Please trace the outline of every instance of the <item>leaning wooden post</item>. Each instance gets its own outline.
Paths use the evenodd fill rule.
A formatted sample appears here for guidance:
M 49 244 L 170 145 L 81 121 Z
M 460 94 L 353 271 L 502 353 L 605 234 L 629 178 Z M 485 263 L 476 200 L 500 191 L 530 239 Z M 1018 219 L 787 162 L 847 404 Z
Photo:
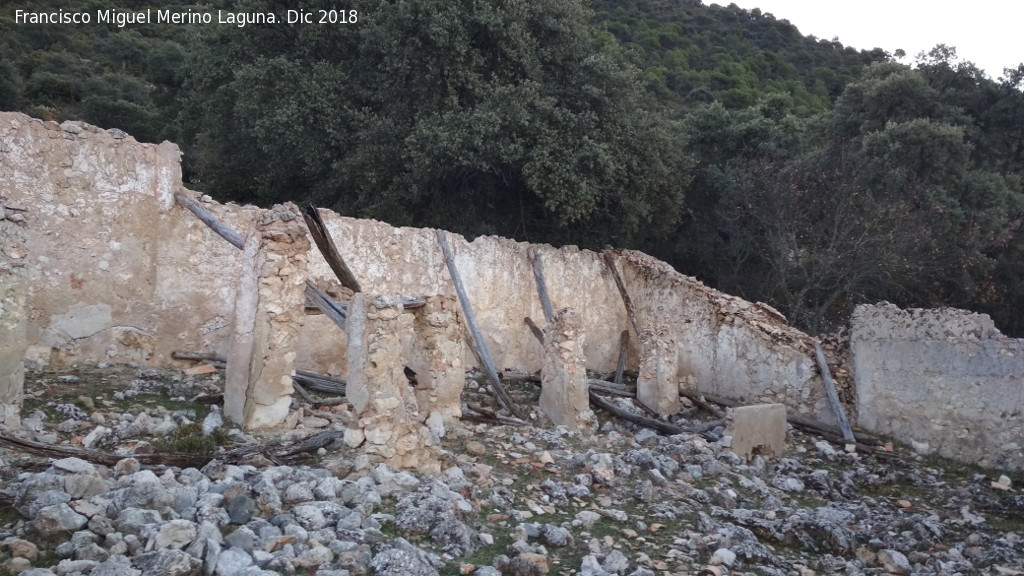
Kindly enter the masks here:
M 343 286 L 348 288 L 355 293 L 362 292 L 359 284 L 338 251 L 328 230 L 315 206 L 309 205 L 301 209 L 307 227 L 315 243 L 329 265 Z
M 546 323 L 551 323 L 553 319 L 553 308 L 547 291 L 541 263 L 535 247 L 531 246 L 528 250 L 528 254 L 532 264 L 534 277 L 538 293 Z
M 344 331 L 346 330 L 347 309 L 344 304 L 333 301 L 328 295 L 321 290 L 311 281 L 307 279 L 305 291 L 308 300 L 316 306 Z
M 828 400 L 833 412 L 837 419 L 845 441 L 851 444 L 856 443 L 856 438 L 843 410 L 824 354 L 817 339 L 814 342 L 815 355 L 824 383 L 826 393 Z
M 640 329 L 636 317 L 634 306 L 626 290 L 623 282 L 611 254 L 607 250 L 601 254 L 605 263 L 612 275 L 624 304 L 631 324 L 638 337 L 640 334 Z
M 176 192 L 174 196 L 177 202 L 190 211 L 215 232 L 234 246 L 239 249 L 243 249 L 246 240 L 237 232 L 229 227 L 219 220 L 192 198 L 181 192 Z
M 525 418 L 515 407 L 503 386 L 498 375 L 477 322 L 460 276 L 456 267 L 455 262 L 444 231 L 437 228 L 436 234 L 468 325 L 470 329 L 470 333 L 477 355 L 484 366 L 492 382 L 497 398 L 511 413 L 520 418 Z

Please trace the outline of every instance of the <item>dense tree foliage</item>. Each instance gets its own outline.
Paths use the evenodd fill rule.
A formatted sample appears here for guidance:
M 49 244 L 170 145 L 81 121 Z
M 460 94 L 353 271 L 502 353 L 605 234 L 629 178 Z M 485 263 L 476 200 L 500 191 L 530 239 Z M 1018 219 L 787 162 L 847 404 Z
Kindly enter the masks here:
M 175 139 L 184 147 L 188 184 L 223 199 L 258 202 L 311 201 L 350 215 L 379 218 L 395 224 L 442 226 L 471 235 L 494 233 L 526 240 L 641 248 L 721 289 L 778 306 L 799 326 L 817 332 L 841 324 L 855 303 L 885 299 L 910 307 L 952 305 L 989 312 L 1006 332 L 1024 336 L 1024 63 L 994 80 L 941 44 L 910 67 L 894 63 L 882 50 L 861 51 L 799 33 L 788 21 L 763 12 L 685 0 L 434 0 L 352 0 L 345 10 L 358 10 L 358 23 L 344 25 L 204 26 L 131 25 L 47 26 L 13 24 L 13 10 L 51 9 L 41 1 L 14 0 L 0 16 L 0 107 L 55 120 L 73 118 L 126 130 L 141 140 Z M 325 0 L 209 0 L 204 4 L 160 5 L 161 9 L 271 11 L 337 9 Z M 64 10 L 144 9 L 147 0 L 70 0 Z
M 858 81 L 851 83 L 829 113 L 806 120 L 784 112 L 784 103 L 731 111 L 715 104 L 692 111 L 687 126 L 703 135 L 692 144 L 700 159 L 688 203 L 692 219 L 680 227 L 672 259 L 728 291 L 778 304 L 799 324 L 812 330 L 826 329 L 845 319 L 855 303 L 885 299 L 905 305 L 951 305 L 990 311 L 1010 332 L 1021 333 L 1019 301 L 1007 297 L 1020 292 L 1019 230 L 1024 214 L 1024 190 L 1015 156 L 1019 143 L 1004 131 L 1019 124 L 1018 109 L 1024 98 L 1018 87 L 985 79 L 973 66 L 942 59 L 912 69 L 895 63 L 875 63 Z
M 358 26 L 243 29 L 212 28 L 193 55 L 189 125 L 196 126 L 201 172 L 212 187 L 236 197 L 247 195 L 264 201 L 308 197 L 347 213 L 405 224 L 444 226 L 469 232 L 544 237 L 577 223 L 600 224 L 588 243 L 635 235 L 643 224 L 665 229 L 676 222 L 688 169 L 676 123 L 655 113 L 636 70 L 624 60 L 617 45 L 595 36 L 582 3 L 564 0 L 514 0 L 492 3 L 462 0 L 431 5 L 394 1 L 354 2 L 361 18 Z M 248 2 L 250 9 L 282 11 L 286 3 Z
M 54 120 L 79 119 L 101 126 L 122 128 L 144 142 L 179 138 L 176 128 L 181 99 L 180 88 L 186 74 L 185 47 L 177 30 L 166 26 L 146 25 L 119 28 L 115 26 L 58 24 L 54 25 L 14 24 L 15 10 L 51 12 L 56 8 L 52 2 L 16 1 L 6 3 L 0 15 L 0 110 L 21 110 L 35 117 Z M 60 8 L 68 12 L 87 11 L 94 15 L 97 9 L 118 8 L 134 9 L 143 6 L 140 1 L 74 0 L 60 4 Z M 172 4 L 159 6 L 165 9 L 176 9 Z
M 699 0 L 593 0 L 598 24 L 613 34 L 622 44 L 638 53 L 649 88 L 666 99 L 682 105 L 716 100 L 729 108 L 740 108 L 754 105 L 767 94 L 789 94 L 794 112 L 804 115 L 827 110 L 849 81 L 856 78 L 864 65 L 885 60 L 888 56 L 881 50 L 859 51 L 834 40 L 822 40 L 801 35 L 795 26 L 757 9 L 747 11 L 733 4 L 704 6 Z

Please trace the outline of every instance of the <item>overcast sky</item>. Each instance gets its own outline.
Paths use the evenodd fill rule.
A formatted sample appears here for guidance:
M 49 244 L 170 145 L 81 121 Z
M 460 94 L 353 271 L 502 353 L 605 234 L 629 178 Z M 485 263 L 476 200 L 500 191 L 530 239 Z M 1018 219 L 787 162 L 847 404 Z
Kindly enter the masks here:
M 716 3 L 724 6 L 733 3 L 745 9 L 760 8 L 762 12 L 772 13 L 776 18 L 789 20 L 803 34 L 831 40 L 836 36 L 844 45 L 862 49 L 881 48 L 893 54 L 900 47 L 908 54 L 903 63 L 913 64 L 917 53 L 928 50 L 940 43 L 956 47 L 959 59 L 973 62 L 993 79 L 1001 76 L 1003 67 L 1015 67 L 1024 60 L 1024 0 L 971 0 L 964 2 L 944 3 L 933 0 L 858 0 L 854 2 L 834 0 L 703 0 L 706 5 Z

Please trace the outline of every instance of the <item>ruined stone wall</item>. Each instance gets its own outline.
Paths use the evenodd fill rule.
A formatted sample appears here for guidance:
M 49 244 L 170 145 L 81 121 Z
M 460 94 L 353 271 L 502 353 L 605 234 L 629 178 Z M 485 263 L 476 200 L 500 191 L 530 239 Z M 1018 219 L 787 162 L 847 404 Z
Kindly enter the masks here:
M 18 212 L 24 276 L 27 282 L 25 337 L 28 363 L 59 364 L 88 361 L 168 363 L 172 349 L 227 351 L 240 252 L 174 203 L 173 193 L 181 189 L 180 153 L 174 144 L 141 144 L 118 130 L 105 131 L 80 122 L 43 122 L 18 113 L 0 113 L 0 196 L 25 209 Z M 206 207 L 243 233 L 256 209 L 210 204 Z
M 178 149 L 172 144 L 140 144 L 117 130 L 104 131 L 86 124 L 42 122 L 20 114 L 0 113 L 0 194 L 27 207 L 18 229 L 24 234 L 26 293 L 25 345 L 28 362 L 65 364 L 80 361 L 169 363 L 172 350 L 203 350 L 226 354 L 230 347 L 242 254 L 172 200 L 181 187 Z M 721 294 L 643 254 L 627 251 L 614 255 L 638 312 L 641 329 L 652 327 L 674 343 L 676 377 L 683 387 L 749 401 L 778 401 L 792 410 L 828 418 L 806 336 L 791 328 L 772 310 Z M 450 234 L 452 250 L 497 367 L 536 371 L 542 367 L 542 347 L 522 321 L 526 315 L 539 322 L 543 319 L 525 243 L 485 236 L 471 242 Z M 324 219 L 345 259 L 366 292 L 454 298 L 452 282 L 432 230 L 393 227 L 377 221 L 349 219 L 323 210 Z M 600 254 L 571 246 L 559 248 L 536 246 L 554 306 L 576 308 L 585 338 L 583 349 L 588 369 L 611 373 L 617 362 L 619 333 L 629 325 L 621 297 Z M 294 366 L 344 376 L 348 369 L 346 336 L 323 316 L 307 316 L 296 338 Z M 264 211 L 207 201 L 203 206 L 245 237 Z M 324 285 L 334 276 L 315 248 L 303 274 Z M 446 343 L 444 356 L 461 355 L 461 366 L 478 365 L 469 347 L 460 342 Z M 636 334 L 632 334 L 628 368 L 637 369 L 641 350 Z
M 811 338 L 787 325 L 783 317 L 768 306 L 725 295 L 675 271 L 665 263 L 638 252 L 624 251 L 615 254 L 627 291 L 632 297 L 642 329 L 652 323 L 675 342 L 677 379 L 684 388 L 747 401 L 786 403 L 790 410 L 834 423 L 813 359 Z M 469 243 L 459 235 L 449 234 L 455 259 L 495 363 L 500 368 L 539 371 L 542 363 L 542 347 L 522 320 L 527 315 L 542 324 L 543 315 L 536 291 L 526 243 L 495 237 L 480 237 Z M 324 220 L 347 263 L 365 290 L 414 296 L 436 294 L 455 296 L 450 277 L 432 229 L 396 228 L 378 221 L 351 219 L 323 212 Z M 536 245 L 553 306 L 578 309 L 585 338 L 584 350 L 589 370 L 613 372 L 618 358 L 619 333 L 630 325 L 620 294 L 600 254 L 570 246 L 557 249 L 547 245 Z M 335 357 L 345 345 L 344 334 L 329 330 L 328 321 L 320 320 L 317 337 L 303 340 L 309 347 L 298 350 L 297 366 L 316 364 L 345 374 Z M 310 254 L 310 275 L 322 283 L 334 276 L 320 254 Z M 636 334 L 631 334 L 629 369 L 637 370 L 640 352 Z M 462 351 L 465 366 L 479 365 L 468 346 Z
M 869 430 L 892 435 L 923 453 L 936 452 L 944 456 L 988 467 L 1024 470 L 1024 340 L 1003 337 L 987 315 L 952 309 L 901 309 L 891 304 L 857 306 L 851 321 L 851 347 L 858 400 L 857 424 Z

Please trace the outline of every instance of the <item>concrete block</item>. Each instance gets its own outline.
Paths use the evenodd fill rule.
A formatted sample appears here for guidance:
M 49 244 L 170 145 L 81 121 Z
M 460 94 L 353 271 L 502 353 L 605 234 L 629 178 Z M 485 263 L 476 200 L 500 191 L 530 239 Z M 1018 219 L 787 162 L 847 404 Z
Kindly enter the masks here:
M 726 433 L 732 436 L 732 452 L 749 460 L 753 455 L 757 454 L 765 457 L 781 455 L 785 449 L 786 429 L 786 407 L 782 404 L 759 404 L 761 405 L 744 406 L 731 409 Z

